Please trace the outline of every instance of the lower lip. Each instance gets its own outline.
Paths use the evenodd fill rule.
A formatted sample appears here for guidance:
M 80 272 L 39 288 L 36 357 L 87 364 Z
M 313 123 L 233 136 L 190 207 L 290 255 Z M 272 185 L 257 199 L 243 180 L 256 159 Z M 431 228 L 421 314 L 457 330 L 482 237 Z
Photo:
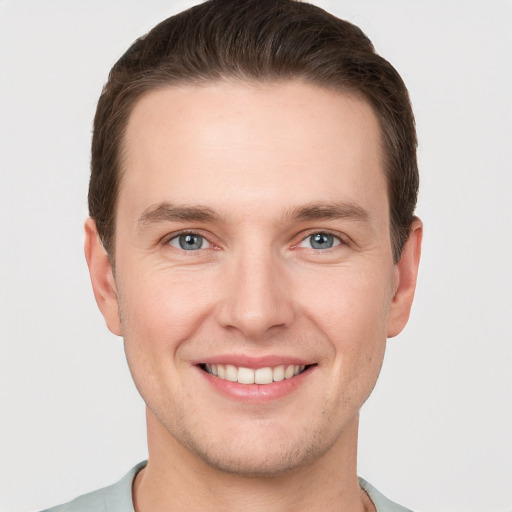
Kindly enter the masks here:
M 280 399 L 294 392 L 310 375 L 315 367 L 309 367 L 301 373 L 291 378 L 267 384 L 243 384 L 226 380 L 212 375 L 197 367 L 197 369 L 201 374 L 214 389 L 223 395 L 235 400 L 248 403 L 265 403 Z

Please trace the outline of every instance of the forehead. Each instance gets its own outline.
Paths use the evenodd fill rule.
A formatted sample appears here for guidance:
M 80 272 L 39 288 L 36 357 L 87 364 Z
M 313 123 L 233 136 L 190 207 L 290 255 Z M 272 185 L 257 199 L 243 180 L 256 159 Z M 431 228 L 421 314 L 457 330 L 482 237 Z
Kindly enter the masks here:
M 272 213 L 278 205 L 287 208 L 314 201 L 356 201 L 364 206 L 388 207 L 383 165 L 379 125 L 372 108 L 363 100 L 353 95 L 295 81 L 265 84 L 221 82 L 197 86 L 173 86 L 149 92 L 138 101 L 129 117 L 124 140 L 124 167 L 119 199 L 121 205 L 132 208 L 134 215 L 152 205 L 163 201 L 205 203 L 216 211 L 255 206 L 255 214 Z

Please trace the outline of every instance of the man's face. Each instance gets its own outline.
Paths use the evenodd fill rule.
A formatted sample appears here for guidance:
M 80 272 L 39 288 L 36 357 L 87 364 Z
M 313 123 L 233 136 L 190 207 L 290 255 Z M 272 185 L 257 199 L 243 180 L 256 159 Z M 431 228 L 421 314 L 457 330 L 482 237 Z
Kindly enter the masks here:
M 356 97 L 296 82 L 252 86 L 225 82 L 203 86 L 171 87 L 146 94 L 133 109 L 126 132 L 123 174 L 116 219 L 115 292 L 118 300 L 103 307 L 110 329 L 124 336 L 127 357 L 134 380 L 147 405 L 150 434 L 175 445 L 215 467 L 245 474 L 275 474 L 313 461 L 343 440 L 344 433 L 357 423 L 358 411 L 374 386 L 382 362 L 387 335 L 397 334 L 405 322 L 394 319 L 393 308 L 399 273 L 392 259 L 388 204 L 378 121 L 367 103 Z

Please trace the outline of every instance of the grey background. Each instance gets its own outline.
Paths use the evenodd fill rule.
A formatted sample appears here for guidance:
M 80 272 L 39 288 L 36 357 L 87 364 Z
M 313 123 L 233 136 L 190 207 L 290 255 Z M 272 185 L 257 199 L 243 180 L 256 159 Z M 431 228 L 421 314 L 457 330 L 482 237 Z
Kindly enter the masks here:
M 512 3 L 507 0 L 381 0 L 323 1 L 316 3 L 361 26 L 381 53 L 393 63 L 408 84 L 417 117 L 422 188 L 418 211 L 425 223 L 424 250 L 416 301 L 409 327 L 390 343 L 380 382 L 362 412 L 359 473 L 396 501 L 423 512 L 489 512 L 512 510 L 512 35 Z M 167 16 L 195 2 L 154 0 L 64 1 L 0 0 L 0 511 L 19 512 L 40 509 L 117 480 L 146 454 L 144 407 L 131 382 L 120 340 L 108 333 L 94 302 L 82 250 L 87 191 L 90 130 L 96 101 L 110 67 L 133 40 Z

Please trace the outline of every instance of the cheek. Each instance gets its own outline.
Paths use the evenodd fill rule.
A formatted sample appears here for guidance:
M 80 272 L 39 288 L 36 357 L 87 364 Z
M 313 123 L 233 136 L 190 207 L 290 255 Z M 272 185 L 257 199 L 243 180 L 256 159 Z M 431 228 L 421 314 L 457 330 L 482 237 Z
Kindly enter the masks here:
M 202 286 L 189 279 L 185 280 L 163 273 L 157 274 L 139 275 L 138 279 L 118 280 L 126 285 L 118 289 L 122 331 L 126 356 L 132 377 L 139 392 L 152 411 L 172 409 L 176 406 L 174 397 L 184 392 L 177 374 L 187 368 L 180 355 L 180 351 L 194 336 L 203 322 L 208 308 L 209 294 L 201 291 Z
M 181 276 L 177 274 L 153 272 L 141 275 L 138 279 L 121 281 L 127 284 L 119 290 L 121 321 L 126 345 L 136 345 L 137 350 L 144 351 L 146 355 L 154 353 L 155 357 L 163 351 L 172 356 L 184 342 L 192 338 L 194 334 L 199 328 L 211 309 L 213 292 L 196 276 L 192 275 Z
M 333 364 L 336 369 L 334 378 L 357 388 L 363 386 L 359 393 L 366 394 L 373 387 L 381 367 L 387 339 L 387 327 L 392 295 L 392 271 L 384 272 L 369 268 L 364 271 L 358 272 L 348 268 L 330 269 L 330 277 L 325 276 L 320 280 L 314 280 L 302 295 L 301 301 L 304 314 L 322 333 L 329 342 L 332 352 L 328 364 Z M 320 281 L 324 286 L 310 286 Z
M 372 269 L 358 271 L 348 268 L 331 268 L 328 275 L 318 276 L 305 285 L 302 295 L 302 302 L 304 310 L 312 317 L 332 332 L 342 332 L 381 333 L 385 335 L 392 297 L 393 273 L 380 271 Z

